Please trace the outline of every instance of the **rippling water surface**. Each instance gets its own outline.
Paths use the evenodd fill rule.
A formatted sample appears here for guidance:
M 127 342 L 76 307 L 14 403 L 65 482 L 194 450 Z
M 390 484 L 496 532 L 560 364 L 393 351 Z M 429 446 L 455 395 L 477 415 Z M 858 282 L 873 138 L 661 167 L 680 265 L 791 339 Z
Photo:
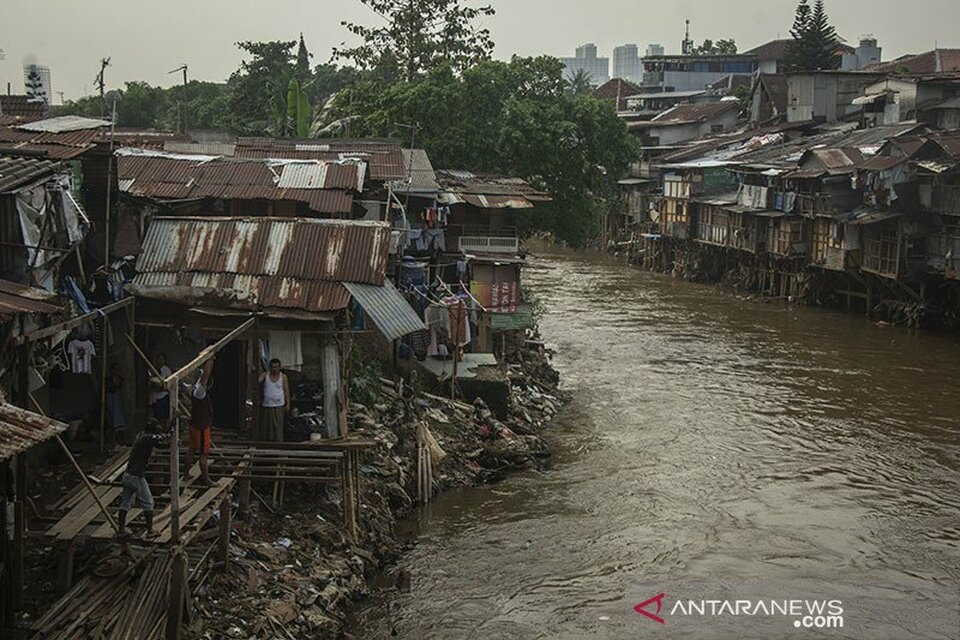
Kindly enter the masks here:
M 382 592 L 360 613 L 356 636 L 366 638 L 801 638 L 960 638 L 960 340 L 876 326 L 858 316 L 742 300 L 725 292 L 639 271 L 604 256 L 556 253 L 537 256 L 523 277 L 547 310 L 541 327 L 572 400 L 552 431 L 556 462 L 548 472 L 518 476 L 496 486 L 443 495 L 419 518 L 416 547 L 402 562 L 414 575 L 411 593 Z M 793 616 L 670 616 L 662 626 L 632 611 L 635 604 L 664 592 L 665 614 L 679 599 L 842 599 L 843 629 L 795 629 Z

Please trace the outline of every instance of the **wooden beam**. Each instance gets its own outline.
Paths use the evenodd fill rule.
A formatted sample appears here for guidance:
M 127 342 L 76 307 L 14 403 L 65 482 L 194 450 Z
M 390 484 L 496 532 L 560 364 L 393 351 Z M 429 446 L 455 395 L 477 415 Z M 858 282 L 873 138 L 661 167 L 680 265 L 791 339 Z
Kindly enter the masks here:
M 163 385 L 169 388 L 171 384 L 176 384 L 184 377 L 203 365 L 212 358 L 229 343 L 256 325 L 258 319 L 254 317 L 249 319 L 215 343 L 202 350 L 200 354 L 180 369 L 163 379 Z M 172 401 L 170 406 L 176 406 Z
M 63 322 L 19 336 L 16 340 L 16 344 L 23 344 L 29 342 L 35 342 L 54 335 L 63 331 L 68 331 L 87 323 L 97 318 L 125 308 L 135 302 L 132 296 L 109 304 L 101 308 L 91 312 Z

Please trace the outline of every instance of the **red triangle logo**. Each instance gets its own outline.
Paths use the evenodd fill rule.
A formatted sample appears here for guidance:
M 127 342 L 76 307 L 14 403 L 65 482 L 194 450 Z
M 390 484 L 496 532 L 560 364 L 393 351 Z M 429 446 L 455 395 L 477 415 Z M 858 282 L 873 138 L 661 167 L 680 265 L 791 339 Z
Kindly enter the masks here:
M 658 615 L 662 608 L 662 602 L 665 597 L 664 593 L 657 594 L 658 595 L 638 604 L 634 607 L 634 611 L 660 624 L 665 624 L 665 620 Z M 646 608 L 656 602 L 656 612 L 651 614 Z

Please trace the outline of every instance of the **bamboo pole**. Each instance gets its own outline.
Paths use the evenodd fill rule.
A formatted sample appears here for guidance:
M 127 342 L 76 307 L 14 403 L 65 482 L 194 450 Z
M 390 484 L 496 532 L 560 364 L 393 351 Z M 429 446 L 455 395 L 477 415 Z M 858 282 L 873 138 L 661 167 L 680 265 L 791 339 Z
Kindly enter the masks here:
M 104 315 L 101 322 L 102 343 L 101 348 L 101 378 L 100 401 L 100 422 L 99 426 L 100 444 L 100 448 L 101 454 L 105 448 L 106 394 L 106 382 L 108 362 L 108 316 Z
M 114 520 L 77 461 L 59 434 L 56 434 L 56 440 L 80 476 L 87 490 L 91 495 L 109 523 L 116 533 L 118 530 L 118 526 Z M 29 394 L 30 399 L 40 414 L 46 417 L 45 413 L 33 394 Z

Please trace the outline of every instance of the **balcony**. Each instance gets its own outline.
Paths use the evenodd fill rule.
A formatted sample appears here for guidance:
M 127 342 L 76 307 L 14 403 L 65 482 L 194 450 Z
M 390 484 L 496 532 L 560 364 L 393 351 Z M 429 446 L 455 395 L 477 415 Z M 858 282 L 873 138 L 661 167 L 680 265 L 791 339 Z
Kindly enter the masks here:
M 492 253 L 515 254 L 519 252 L 520 245 L 518 237 L 500 236 L 490 236 L 466 235 L 459 238 L 459 250 L 466 253 L 477 252 Z
M 831 212 L 831 196 L 824 194 L 805 194 L 799 193 L 797 197 L 795 213 L 807 217 L 815 217 L 819 215 L 829 215 Z

